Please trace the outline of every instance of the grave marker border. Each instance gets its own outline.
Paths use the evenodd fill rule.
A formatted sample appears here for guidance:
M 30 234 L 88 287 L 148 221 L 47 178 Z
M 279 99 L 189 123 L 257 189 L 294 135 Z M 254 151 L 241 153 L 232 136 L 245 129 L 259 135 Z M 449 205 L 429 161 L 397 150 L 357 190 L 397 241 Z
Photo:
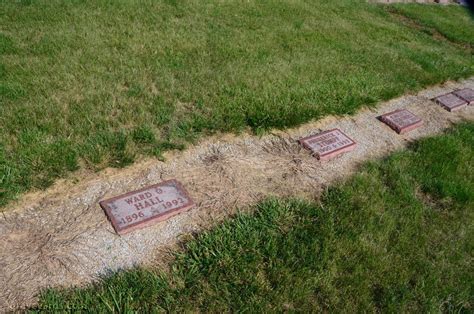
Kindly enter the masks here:
M 171 217 L 195 206 L 194 202 L 187 191 L 180 182 L 175 179 L 171 179 L 136 190 L 125 193 L 99 202 L 99 204 L 105 212 L 115 231 L 120 235 L 122 235 L 141 228 L 146 227 L 156 222 L 157 223 L 165 220 Z M 166 212 L 145 219 L 120 228 L 118 222 L 112 212 L 113 209 L 109 205 L 116 200 L 120 199 L 149 190 L 150 189 L 161 187 L 170 183 L 173 183 L 176 188 L 189 202 L 183 205 Z
M 434 97 L 432 100 L 446 110 L 450 112 L 453 112 L 461 109 L 468 105 L 468 102 L 462 98 L 458 96 L 452 92 L 450 92 L 448 93 Z M 461 100 L 465 102 L 464 103 L 451 108 L 447 106 L 440 101 L 438 99 L 444 96 L 449 96 L 447 95 L 451 95 L 455 97 L 456 97 Z
M 305 137 L 298 140 L 301 145 L 305 148 L 311 151 L 319 160 L 323 161 L 328 160 L 334 158 L 338 155 L 344 153 L 352 151 L 356 147 L 357 143 L 350 137 L 348 135 L 338 128 L 335 128 Z M 349 140 L 351 141 L 351 144 L 338 148 L 332 151 L 328 152 L 324 154 L 320 154 L 312 149 L 310 145 L 306 143 L 309 139 L 329 133 L 334 131 L 338 131 Z
M 399 134 L 403 134 L 411 131 L 423 125 L 423 120 L 419 117 L 407 109 L 401 108 L 403 109 L 397 109 L 388 113 L 381 115 L 377 118 L 382 122 L 388 126 L 393 130 Z M 412 123 L 406 126 L 399 127 L 399 126 L 389 119 L 387 119 L 387 117 L 396 113 L 401 112 L 401 111 L 405 111 L 409 113 L 418 119 L 418 121 Z

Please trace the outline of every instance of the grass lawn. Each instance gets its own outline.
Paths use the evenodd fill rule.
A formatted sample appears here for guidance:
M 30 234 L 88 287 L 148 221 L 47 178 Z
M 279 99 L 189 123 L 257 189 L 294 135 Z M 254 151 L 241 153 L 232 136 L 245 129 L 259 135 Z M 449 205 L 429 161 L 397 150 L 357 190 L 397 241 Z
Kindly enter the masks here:
M 474 33 L 473 28 L 468 26 L 472 23 L 473 16 L 466 13 L 463 9 L 458 7 L 452 10 L 447 10 L 442 6 L 436 5 L 404 4 L 398 4 L 393 6 L 396 12 L 411 19 L 418 24 L 427 27 L 423 30 L 432 34 L 431 30 L 436 30 L 450 41 L 474 47 Z
M 420 141 L 407 150 L 396 153 L 384 160 L 368 163 L 351 179 L 327 190 L 319 204 L 293 200 L 269 200 L 260 204 L 254 214 L 242 214 L 184 244 L 184 251 L 178 253 L 168 272 L 139 269 L 118 273 L 93 286 L 78 290 L 48 291 L 42 294 L 39 308 L 59 309 L 72 308 L 85 308 L 99 312 L 106 311 L 126 312 L 132 310 L 152 311 L 247 312 L 299 311 L 304 312 L 472 312 L 474 308 L 474 281 L 473 262 L 474 240 L 474 122 L 457 125 L 446 134 Z
M 474 71 L 472 53 L 473 35 L 459 29 L 471 29 L 474 25 L 462 7 L 407 6 L 406 14 L 429 26 L 422 29 L 405 24 L 388 7 L 347 0 L 333 1 L 184 1 L 178 0 L 156 1 L 99 1 L 20 0 L 0 2 L 0 207 L 30 188 L 45 188 L 57 178 L 81 167 L 96 170 L 109 166 L 124 166 L 140 156 L 160 156 L 164 150 L 179 148 L 202 135 L 220 131 L 238 132 L 250 128 L 256 132 L 272 128 L 286 128 L 326 115 L 352 113 L 361 107 L 436 83 L 472 75 Z M 430 29 L 446 34 L 451 42 L 433 36 Z

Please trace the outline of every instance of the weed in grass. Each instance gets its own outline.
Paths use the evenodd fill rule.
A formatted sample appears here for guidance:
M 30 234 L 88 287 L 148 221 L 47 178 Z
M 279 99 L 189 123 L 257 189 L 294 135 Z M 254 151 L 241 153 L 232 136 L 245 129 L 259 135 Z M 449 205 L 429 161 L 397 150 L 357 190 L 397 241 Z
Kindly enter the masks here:
M 135 142 L 138 143 L 151 144 L 155 142 L 156 141 L 155 136 L 152 130 L 149 126 L 142 126 L 135 128 L 132 133 L 132 137 Z

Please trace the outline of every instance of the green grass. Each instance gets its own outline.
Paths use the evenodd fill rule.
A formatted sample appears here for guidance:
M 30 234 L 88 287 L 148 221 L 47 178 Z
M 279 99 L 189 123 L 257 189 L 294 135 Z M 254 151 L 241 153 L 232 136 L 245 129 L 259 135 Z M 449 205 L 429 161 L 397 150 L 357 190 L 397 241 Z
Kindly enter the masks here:
M 319 204 L 293 200 L 268 200 L 259 205 L 254 214 L 242 214 L 184 244 L 184 250 L 178 253 L 168 272 L 140 269 L 118 273 L 95 285 L 82 289 L 45 291 L 42 295 L 38 309 L 84 308 L 97 311 L 165 310 L 175 312 L 194 310 L 200 312 L 270 312 L 279 311 L 322 312 L 472 312 L 474 308 L 474 278 L 473 267 L 474 235 L 474 123 L 465 123 L 457 126 L 444 135 L 422 140 L 406 151 L 397 152 L 384 160 L 368 163 L 349 181 L 328 189 Z
M 466 44 L 474 48 L 474 33 L 472 27 L 472 22 L 473 16 L 466 14 L 466 10 L 460 6 L 453 6 L 450 10 L 446 10 L 443 6 L 436 5 L 408 4 L 402 5 L 398 4 L 394 6 L 397 12 L 413 20 L 419 24 L 428 27 L 427 31 L 429 32 L 429 28 L 437 31 L 448 39 L 458 43 Z
M 157 1 L 97 1 L 21 0 L 0 2 L 0 206 L 27 190 L 47 187 L 57 178 L 81 167 L 96 170 L 109 166 L 119 167 L 129 164 L 139 156 L 161 156 L 163 151 L 182 147 L 200 136 L 215 132 L 237 132 L 248 129 L 259 132 L 272 128 L 285 128 L 330 114 L 349 114 L 364 106 L 433 84 L 472 75 L 474 68 L 471 49 L 440 40 L 425 31 L 405 25 L 384 6 L 370 5 L 363 1 L 271 1 L 183 1 L 179 0 Z M 451 41 L 472 42 L 472 36 L 457 32 L 458 27 L 471 28 L 474 24 L 461 9 L 450 6 L 439 9 L 443 24 L 432 23 L 434 27 L 451 34 Z M 410 11 L 433 21 L 433 12 L 414 6 Z

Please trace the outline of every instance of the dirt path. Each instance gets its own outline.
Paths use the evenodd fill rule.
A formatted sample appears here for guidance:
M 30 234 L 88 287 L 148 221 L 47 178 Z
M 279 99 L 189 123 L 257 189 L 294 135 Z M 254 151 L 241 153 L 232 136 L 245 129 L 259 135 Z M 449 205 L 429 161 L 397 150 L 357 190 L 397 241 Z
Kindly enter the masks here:
M 309 123 L 298 128 L 261 137 L 246 135 L 238 137 L 228 135 L 210 138 L 178 154 L 168 156 L 167 161 L 147 160 L 122 170 L 110 169 L 83 177 L 76 184 L 71 180 L 60 181 L 47 191 L 31 193 L 25 196 L 0 217 L 0 309 L 11 309 L 35 304 L 38 291 L 46 287 L 85 284 L 108 272 L 154 261 L 162 262 L 169 258 L 168 249 L 185 235 L 208 227 L 229 215 L 236 208 L 251 205 L 268 196 L 297 196 L 313 199 L 328 185 L 353 173 L 361 162 L 383 156 L 406 145 L 410 141 L 437 133 L 463 119 L 474 120 L 474 105 L 451 114 L 428 99 L 457 88 L 468 87 L 474 88 L 474 78 L 461 82 L 452 82 L 428 89 L 416 95 L 405 96 L 379 105 L 377 110 L 363 110 L 353 117 L 339 118 L 330 117 L 315 123 Z M 122 236 L 116 235 L 98 203 L 102 199 L 172 178 L 180 180 L 198 205 L 194 209 L 157 225 Z M 328 162 L 320 163 L 297 143 L 298 138 L 333 127 L 338 127 L 358 142 L 357 150 Z M 403 106 L 424 119 L 424 126 L 406 135 L 398 135 L 375 118 L 379 115 Z

